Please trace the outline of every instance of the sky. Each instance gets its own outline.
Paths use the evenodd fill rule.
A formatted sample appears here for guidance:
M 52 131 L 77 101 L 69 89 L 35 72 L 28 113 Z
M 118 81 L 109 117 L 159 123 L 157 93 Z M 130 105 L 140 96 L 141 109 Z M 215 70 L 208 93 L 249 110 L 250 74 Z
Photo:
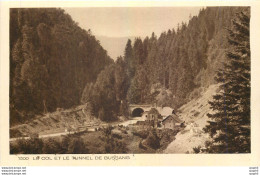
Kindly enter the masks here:
M 151 36 L 153 31 L 158 37 L 163 32 L 177 27 L 178 23 L 184 22 L 188 22 L 190 16 L 198 15 L 199 11 L 202 7 L 91 7 L 89 8 L 64 8 L 66 13 L 70 14 L 74 21 L 78 22 L 79 26 L 87 30 L 91 28 L 92 34 L 101 36 L 114 37 L 122 37 L 137 36 L 143 38 L 147 36 Z

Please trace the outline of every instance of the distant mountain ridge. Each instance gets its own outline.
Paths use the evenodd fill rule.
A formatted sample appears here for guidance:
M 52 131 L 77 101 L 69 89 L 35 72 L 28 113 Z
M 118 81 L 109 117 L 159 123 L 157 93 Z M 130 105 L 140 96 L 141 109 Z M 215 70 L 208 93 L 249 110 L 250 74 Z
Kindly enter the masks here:
M 116 60 L 120 55 L 123 56 L 124 54 L 125 47 L 128 39 L 134 41 L 137 36 L 121 37 L 120 37 L 100 36 L 102 35 L 98 36 L 95 36 L 98 41 L 99 39 L 100 43 L 105 50 L 107 50 L 108 55 L 114 60 Z

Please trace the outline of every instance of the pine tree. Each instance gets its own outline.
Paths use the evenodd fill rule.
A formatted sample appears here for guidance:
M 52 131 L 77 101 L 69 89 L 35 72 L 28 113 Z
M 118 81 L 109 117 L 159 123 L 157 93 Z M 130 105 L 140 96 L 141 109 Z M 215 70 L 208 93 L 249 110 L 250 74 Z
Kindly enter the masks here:
M 131 41 L 132 40 L 128 39 L 125 49 L 124 54 L 124 59 L 126 63 L 127 67 L 127 74 L 130 78 L 133 74 L 132 66 L 133 56 L 133 50 L 132 46 Z
M 133 53 L 132 54 L 133 51 L 131 41 L 132 40 L 128 39 L 125 49 L 124 54 L 124 59 L 127 65 L 131 64 L 130 63 L 131 57 L 132 59 Z
M 207 151 L 211 153 L 217 152 L 218 153 L 250 153 L 250 52 L 249 29 L 250 16 L 249 15 L 249 9 L 246 10 L 238 14 L 236 19 L 233 22 L 233 28 L 229 32 L 229 36 L 228 40 L 232 48 L 226 55 L 228 62 L 224 65 L 224 69 L 218 71 L 216 79 L 220 84 L 220 91 L 217 95 L 213 96 L 213 101 L 209 102 L 213 111 L 212 113 L 208 115 L 211 120 L 204 130 L 209 133 L 214 141 L 207 146 Z

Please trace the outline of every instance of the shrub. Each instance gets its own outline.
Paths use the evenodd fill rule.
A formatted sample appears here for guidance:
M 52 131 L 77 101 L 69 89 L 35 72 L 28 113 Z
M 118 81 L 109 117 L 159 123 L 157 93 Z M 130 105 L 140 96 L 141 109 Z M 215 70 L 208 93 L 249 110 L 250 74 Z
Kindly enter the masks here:
M 70 137 L 69 136 L 66 136 L 62 137 L 62 139 L 60 145 L 61 149 L 60 153 L 63 154 L 67 153 L 68 151 L 69 144 L 70 140 Z
M 110 125 L 107 127 L 102 128 L 102 131 L 105 136 L 110 136 L 112 133 L 113 127 Z
M 80 138 L 81 137 L 76 137 L 78 138 L 73 138 L 70 142 L 68 146 L 68 150 L 67 153 L 70 154 L 85 154 L 89 153 L 89 149 L 87 148 L 85 144 Z
M 99 138 L 104 142 L 105 153 L 127 153 L 128 150 L 126 146 L 126 143 L 122 141 L 118 140 L 119 139 L 123 139 L 121 138 L 123 137 L 116 133 L 112 133 L 113 127 L 111 126 L 106 127 L 108 128 L 103 128 L 102 131 L 104 136 Z
M 125 142 L 117 140 L 118 139 L 111 138 L 105 145 L 105 149 L 106 153 L 127 153 L 128 150 Z
M 129 133 L 125 130 L 121 130 L 121 131 L 123 134 L 127 134 Z
M 143 139 L 147 138 L 147 137 L 149 133 L 149 131 L 145 130 L 142 130 L 138 131 L 132 131 L 133 135 L 137 136 Z
M 33 138 L 29 139 L 20 139 L 16 141 L 15 142 L 10 144 L 10 153 L 13 154 L 41 154 L 42 152 L 43 143 L 42 139 L 36 138 Z
M 139 144 L 139 148 L 146 150 L 148 149 L 142 144 L 142 140 L 140 140 Z
M 113 138 L 122 139 L 123 138 L 120 134 L 116 133 L 113 133 L 112 136 Z
M 201 150 L 201 146 L 197 146 L 199 147 L 194 147 L 193 149 L 194 153 L 198 154 L 198 152 L 199 154 Z
M 42 149 L 44 155 L 45 154 L 55 154 L 60 153 L 61 149 L 60 143 L 56 140 L 54 138 L 50 138 L 44 141 L 44 145 Z
M 156 130 L 151 130 L 153 131 L 150 131 L 148 136 L 145 141 L 146 145 L 147 145 L 152 148 L 155 149 L 161 148 L 160 147 L 160 139 L 157 135 Z
M 194 117 L 196 117 L 201 113 L 197 111 L 194 113 Z

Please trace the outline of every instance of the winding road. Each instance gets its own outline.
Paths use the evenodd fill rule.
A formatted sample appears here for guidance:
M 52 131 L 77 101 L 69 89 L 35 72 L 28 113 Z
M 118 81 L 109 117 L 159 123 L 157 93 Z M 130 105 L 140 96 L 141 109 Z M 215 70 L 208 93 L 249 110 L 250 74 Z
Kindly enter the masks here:
M 57 133 L 49 134 L 39 135 L 39 138 L 43 138 L 54 137 L 67 135 L 69 134 L 73 134 L 77 132 L 84 131 L 84 129 L 77 131 L 70 131 L 69 133 L 69 131 Z M 141 121 L 145 119 L 142 117 L 136 117 L 134 118 L 133 118 L 129 120 L 117 123 L 115 123 L 111 124 L 111 126 L 115 126 L 120 125 L 127 126 L 131 124 L 135 124 L 137 121 Z M 98 125 L 94 127 L 90 127 L 86 129 L 88 129 L 88 131 L 94 132 L 95 130 L 95 128 L 104 127 L 108 126 L 109 124 L 100 124 L 102 125 Z M 19 137 L 17 138 L 10 138 L 9 142 L 13 142 L 20 139 L 28 139 L 31 137 Z

